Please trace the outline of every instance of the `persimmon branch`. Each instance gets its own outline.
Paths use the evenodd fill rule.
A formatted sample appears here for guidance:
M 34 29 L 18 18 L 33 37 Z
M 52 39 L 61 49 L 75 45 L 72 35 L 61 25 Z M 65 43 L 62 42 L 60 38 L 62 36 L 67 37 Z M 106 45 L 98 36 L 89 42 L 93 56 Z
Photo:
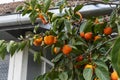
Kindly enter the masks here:
M 111 50 L 113 46 L 111 46 L 105 54 L 105 56 L 107 56 Z
M 107 43 L 116 39 L 116 37 L 111 39 L 110 39 L 106 41 L 100 45 L 93 48 L 90 52 L 94 50 Z

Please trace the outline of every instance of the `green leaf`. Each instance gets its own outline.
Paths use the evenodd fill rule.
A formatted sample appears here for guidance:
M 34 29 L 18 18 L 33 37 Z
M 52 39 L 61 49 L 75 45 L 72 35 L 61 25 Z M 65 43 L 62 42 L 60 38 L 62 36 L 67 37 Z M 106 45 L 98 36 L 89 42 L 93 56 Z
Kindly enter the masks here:
M 51 21 L 52 17 L 54 13 L 50 12 L 47 12 L 48 17 L 49 17 L 51 23 Z
M 101 35 L 103 32 L 103 30 L 106 25 L 102 24 L 98 24 L 94 26 L 94 33 L 96 34 L 100 33 Z
M 26 47 L 27 43 L 27 41 L 23 41 L 16 44 L 18 44 L 18 49 L 15 51 L 20 51 L 21 49 L 21 51 Z
M 34 61 L 40 63 L 41 59 L 40 56 L 41 58 L 41 53 L 40 52 L 36 52 L 35 54 L 34 52 Z
M 113 68 L 117 71 L 117 72 L 120 77 L 120 37 L 118 37 L 114 44 L 114 45 L 111 51 L 111 60 Z
M 51 29 L 55 32 L 58 30 L 57 27 L 58 29 L 57 22 L 59 20 L 55 20 L 52 25 Z
M 62 19 L 59 19 L 57 24 L 58 26 L 58 32 L 61 32 L 64 28 L 65 24 L 64 23 L 64 18 L 60 18 Z
M 74 12 L 71 6 L 69 9 L 69 15 L 73 16 L 74 14 Z
M 65 9 L 65 14 L 69 16 L 74 15 L 74 12 L 70 7 L 69 10 Z
M 117 20 L 115 22 L 117 26 L 118 34 L 119 36 L 120 34 L 120 15 Z
M 63 4 L 59 6 L 59 11 L 61 14 L 64 8 L 64 4 Z
M 55 62 L 58 62 L 63 55 L 62 53 L 60 54 L 59 54 L 51 61 Z
M 90 21 L 87 21 L 83 22 L 81 26 L 80 25 L 80 30 L 78 31 L 83 32 L 91 32 L 92 30 L 93 23 L 89 20 Z
M 41 76 L 36 77 L 35 80 L 43 80 L 43 75 L 39 75 Z
M 10 49 L 11 47 L 15 42 L 11 40 L 8 44 L 7 47 L 7 51 L 10 52 Z
M 48 72 L 48 75 L 47 78 L 48 76 L 50 80 L 59 79 L 58 76 L 59 76 L 59 72 L 58 71 L 54 71 L 54 70 L 50 72 Z
M 116 17 L 116 11 L 115 10 L 111 13 L 110 18 L 110 23 L 113 24 L 115 23 Z
M 100 80 L 110 80 L 109 72 L 104 68 L 102 67 L 97 66 L 95 69 L 95 73 Z
M 102 0 L 105 2 L 109 2 L 109 0 Z
M 4 59 L 7 52 L 6 47 L 7 46 L 6 43 L 3 43 L 0 47 L 0 55 L 2 59 Z
M 87 26 L 85 25 L 89 24 L 87 22 L 83 22 L 80 27 L 79 31 L 81 32 L 85 32 L 84 31 Z
M 84 45 L 84 43 L 80 41 L 78 41 L 73 45 Z
M 73 48 L 72 49 L 78 50 L 79 49 L 75 46 L 71 45 L 69 46 Z
M 18 43 L 14 43 L 11 47 L 10 51 L 11 55 L 12 57 L 17 50 L 18 48 Z
M 80 10 L 83 6 L 84 5 L 77 5 L 74 9 L 74 13 Z
M 108 68 L 106 64 L 104 64 L 106 63 L 101 60 L 97 60 L 96 62 L 95 60 L 95 64 L 98 66 L 102 67 L 108 71 Z
M 18 49 L 22 51 L 26 46 L 27 44 L 27 41 L 24 41 L 20 42 L 18 46 L 20 48 Z
M 82 80 L 79 78 L 81 78 L 79 69 L 75 68 L 75 72 L 76 74 L 77 80 Z M 72 80 L 72 79 L 71 78 L 71 80 Z
M 63 72 L 59 74 L 59 79 L 62 80 L 68 80 L 68 76 L 67 72 Z
M 61 16 L 56 14 L 53 14 L 51 20 L 53 22 L 56 20 L 61 18 Z
M 30 1 L 30 5 L 34 10 L 34 6 L 35 8 L 37 3 L 38 5 L 38 0 L 32 0 Z
M 92 79 L 93 71 L 91 68 L 85 68 L 83 71 L 83 75 L 85 79 L 86 80 L 91 80 Z
M 6 41 L 4 40 L 0 40 L 0 46 Z
M 36 19 L 38 16 L 37 12 L 36 11 L 32 11 L 29 17 L 30 17 L 30 19 L 33 25 L 35 23 Z
M 53 79 L 56 80 L 61 80 L 59 79 Z
M 71 23 L 67 20 L 64 20 L 65 27 L 67 31 L 71 34 L 72 34 L 72 27 Z
M 61 14 L 64 8 L 67 4 L 67 1 L 65 0 L 61 0 L 59 3 L 59 11 Z
M 18 43 L 13 41 L 10 41 L 8 45 L 7 46 L 7 50 L 11 55 L 12 57 L 14 54 L 18 49 Z
M 48 10 L 50 6 L 51 2 L 51 0 L 45 0 L 44 7 L 44 12 L 45 14 Z
M 16 9 L 17 12 L 21 10 L 22 10 L 23 6 L 18 6 Z
M 24 2 L 25 5 L 30 6 L 30 3 L 28 2 Z
M 22 17 L 23 16 L 27 14 L 31 13 L 32 10 L 24 9 L 22 13 Z
M 36 25 L 34 28 L 33 32 L 36 33 L 37 33 L 39 26 L 40 25 Z

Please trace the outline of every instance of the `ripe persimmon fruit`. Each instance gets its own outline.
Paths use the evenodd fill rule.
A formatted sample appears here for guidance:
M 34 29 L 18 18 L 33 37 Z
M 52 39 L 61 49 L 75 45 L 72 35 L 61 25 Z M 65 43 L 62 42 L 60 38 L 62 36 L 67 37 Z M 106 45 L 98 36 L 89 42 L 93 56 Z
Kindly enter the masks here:
M 84 32 L 80 32 L 80 35 L 83 39 L 85 35 L 85 33 Z
M 91 40 L 92 38 L 92 32 L 88 32 L 84 34 L 86 35 L 83 37 L 87 40 Z
M 57 54 L 60 52 L 60 48 L 58 47 L 54 47 L 54 53 Z
M 98 18 L 96 18 L 94 24 L 99 24 L 100 23 Z
M 37 46 L 41 45 L 42 41 L 42 37 L 36 39 L 34 39 L 33 43 L 36 47 Z
M 94 41 L 101 39 L 101 36 L 98 35 L 94 37 Z
M 104 28 L 104 34 L 106 35 L 110 35 L 112 32 L 112 28 L 111 27 L 108 27 Z
M 111 74 L 111 80 L 118 80 L 118 75 L 116 71 L 114 70 Z
M 104 24 L 104 22 L 100 22 L 98 18 L 96 18 L 94 22 L 94 24 Z
M 39 18 L 40 18 L 43 24 L 47 24 L 49 22 L 47 22 L 42 14 L 39 14 Z
M 54 37 L 54 43 L 58 42 L 57 41 L 57 37 Z
M 101 79 L 95 78 L 93 79 L 95 80 L 99 80 Z
M 54 42 L 54 36 L 52 35 L 48 35 L 50 36 L 45 36 L 44 39 L 44 43 L 48 45 L 52 45 Z
M 84 68 L 85 69 L 92 69 L 92 72 L 93 74 L 96 67 L 96 65 L 88 64 L 86 64 Z
M 86 66 L 85 64 L 85 68 L 88 68 L 93 69 L 93 66 L 91 64 L 87 64 Z
M 63 54 L 67 55 L 68 54 L 72 51 L 72 47 L 69 45 L 64 45 L 62 49 Z
M 77 57 L 76 60 L 77 61 L 82 61 L 83 60 L 83 56 L 81 55 Z

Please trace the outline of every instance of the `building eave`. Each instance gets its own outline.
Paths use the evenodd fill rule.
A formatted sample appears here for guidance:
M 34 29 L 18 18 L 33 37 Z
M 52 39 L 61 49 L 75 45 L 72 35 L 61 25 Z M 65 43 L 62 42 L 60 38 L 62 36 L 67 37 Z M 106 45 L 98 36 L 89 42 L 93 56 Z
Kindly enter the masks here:
M 0 31 L 8 30 L 19 29 L 33 28 L 34 26 L 33 24 L 32 26 L 29 18 L 29 15 L 22 16 L 21 14 L 17 13 L 18 14 L 14 14 L 8 15 L 0 16 Z M 109 5 L 98 4 L 96 5 L 87 5 L 83 7 L 80 11 L 84 18 L 85 17 L 94 16 L 107 15 L 111 13 L 113 9 L 114 7 L 115 9 L 115 5 L 112 5 L 112 9 Z M 49 23 L 48 25 L 44 25 L 41 23 L 40 22 L 39 18 L 36 22 L 36 23 L 40 23 L 41 26 L 40 27 L 47 29 L 51 28 L 50 27 Z M 59 11 L 58 9 L 51 9 L 50 11 L 57 14 Z

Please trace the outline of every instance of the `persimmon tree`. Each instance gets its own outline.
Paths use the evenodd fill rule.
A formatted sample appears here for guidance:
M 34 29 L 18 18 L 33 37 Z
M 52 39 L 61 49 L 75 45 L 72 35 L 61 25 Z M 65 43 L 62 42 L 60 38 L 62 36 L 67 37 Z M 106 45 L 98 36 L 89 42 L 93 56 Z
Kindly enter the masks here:
M 29 2 L 25 2 L 25 6 L 19 6 L 16 10 L 22 12 L 23 16 L 27 14 L 29 14 L 30 19 L 32 24 L 34 24 L 37 19 L 41 20 L 38 22 L 42 22 L 42 24 L 46 25 L 50 24 L 51 28 L 43 33 L 39 32 L 40 31 L 39 29 L 40 25 L 35 26 L 33 33 L 31 36 L 23 37 L 21 37 L 19 42 L 12 41 L 8 42 L 4 40 L 0 40 L 0 56 L 4 59 L 6 53 L 8 52 L 13 56 L 16 51 L 23 50 L 25 46 L 29 47 L 34 46 L 41 49 L 40 50 L 39 52 L 34 54 L 35 60 L 35 61 L 39 61 L 41 55 L 48 54 L 54 55 L 53 59 L 51 60 L 54 64 L 54 67 L 49 71 L 42 75 L 38 76 L 35 80 L 111 80 L 118 80 L 118 76 L 120 76 L 120 57 L 119 59 L 120 53 L 120 25 L 119 4 L 114 4 L 117 6 L 116 7 L 111 14 L 107 16 L 107 19 L 103 16 L 84 18 L 80 12 L 78 11 L 85 5 L 84 3 L 79 5 L 77 5 L 73 8 L 69 6 L 68 5 L 66 0 L 61 0 L 61 1 L 58 7 L 60 13 L 56 14 L 49 11 L 50 7 L 54 7 L 52 0 L 32 0 Z M 98 2 L 98 3 L 111 4 L 113 4 L 108 0 L 103 0 L 102 2 Z M 48 48 L 52 49 L 51 50 L 51 52 L 45 53 L 41 50 L 44 50 Z M 90 0 L 93 2 L 95 1 Z M 113 34 L 118 34 L 116 35 Z

